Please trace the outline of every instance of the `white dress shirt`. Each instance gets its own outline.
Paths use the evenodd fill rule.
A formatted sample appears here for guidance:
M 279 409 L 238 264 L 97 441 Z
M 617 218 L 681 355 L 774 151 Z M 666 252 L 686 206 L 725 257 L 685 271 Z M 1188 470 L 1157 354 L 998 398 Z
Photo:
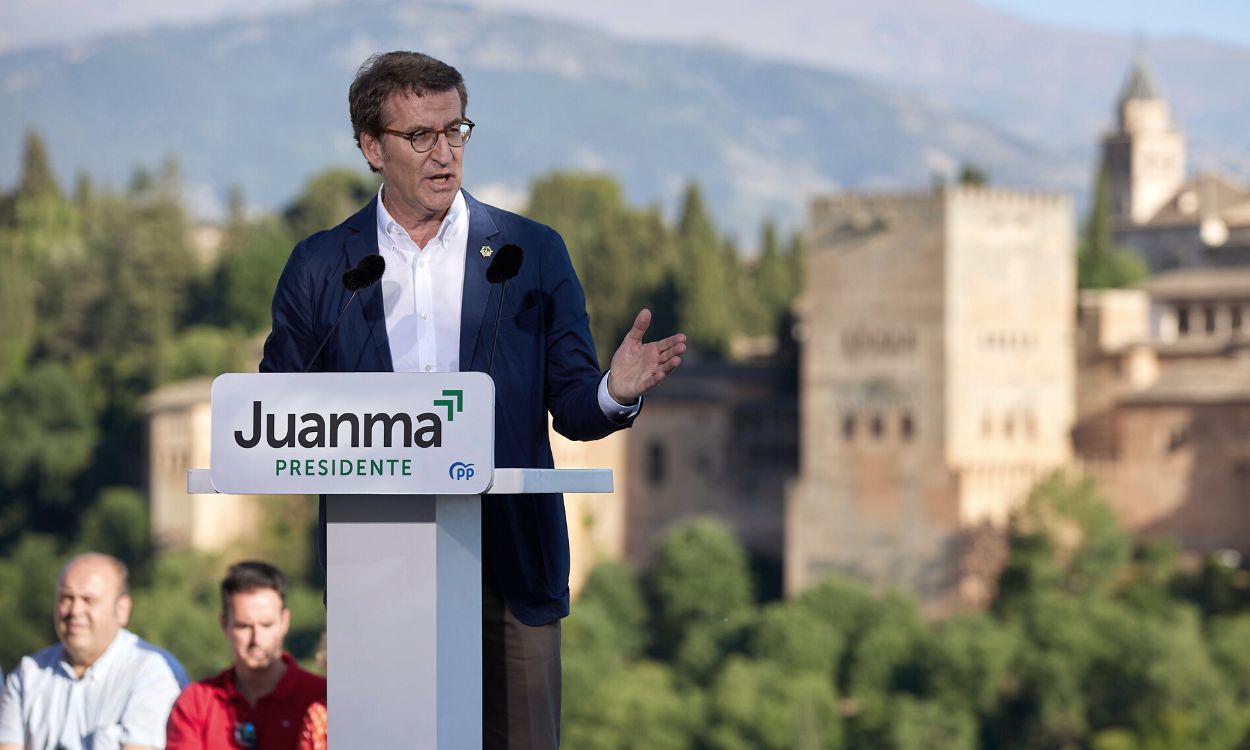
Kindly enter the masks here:
M 171 707 L 188 681 L 185 672 L 173 656 L 123 629 L 96 662 L 79 678 L 65 659 L 64 647 L 59 643 L 26 657 L 8 677 L 0 702 L 0 744 L 12 743 L 30 750 L 116 750 L 126 743 L 161 748 L 165 747 L 165 729 Z
M 469 226 L 469 210 L 462 192 L 458 192 L 436 234 L 423 248 L 418 246 L 405 229 L 393 219 L 383 202 L 384 186 L 379 191 L 377 203 L 377 236 L 379 251 L 386 263 L 381 282 L 386 326 L 393 367 L 396 372 L 457 372 L 461 370 L 459 359 L 461 313 Z M 608 393 L 606 372 L 599 382 L 598 402 L 604 414 L 613 421 L 624 422 L 640 410 L 641 401 L 628 407 L 617 403 Z
M 469 222 L 468 210 L 463 194 L 458 192 L 447 214 L 433 238 L 422 248 L 417 246 L 406 230 L 393 219 L 383 203 L 381 190 L 377 205 L 378 250 L 386 262 L 381 282 L 387 332 L 394 370 L 398 372 L 458 372 L 460 368 L 459 356 L 461 312 Z

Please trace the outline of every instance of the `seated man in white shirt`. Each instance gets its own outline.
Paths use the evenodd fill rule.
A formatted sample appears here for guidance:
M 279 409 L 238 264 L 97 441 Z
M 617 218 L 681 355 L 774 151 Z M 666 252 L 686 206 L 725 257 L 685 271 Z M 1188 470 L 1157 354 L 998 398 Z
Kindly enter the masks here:
M 70 559 L 59 576 L 53 624 L 61 642 L 24 658 L 8 677 L 0 702 L 0 750 L 162 750 L 165 745 L 165 725 L 172 706 L 188 679 L 174 656 L 151 645 L 124 629 L 130 616 L 131 600 L 127 588 L 128 569 L 118 559 L 98 553 L 86 553 Z

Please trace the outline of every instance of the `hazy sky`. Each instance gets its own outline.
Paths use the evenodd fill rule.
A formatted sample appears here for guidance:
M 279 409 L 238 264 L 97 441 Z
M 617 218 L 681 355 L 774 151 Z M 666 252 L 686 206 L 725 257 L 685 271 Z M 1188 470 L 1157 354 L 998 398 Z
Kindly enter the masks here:
M 1193 2 L 1178 0 L 1013 0 L 977 0 L 981 5 L 997 7 L 1035 20 L 1099 30 L 1158 35 L 1193 35 L 1217 39 L 1250 48 L 1250 0 L 1197 0 Z
M 223 14 L 244 15 L 309 4 L 323 0 L 199 0 L 195 3 L 143 0 L 0 0 L 0 50 L 79 40 L 103 32 L 139 29 L 158 23 L 179 23 L 216 18 Z M 1197 35 L 1250 47 L 1250 0 L 992 0 L 976 0 L 983 5 L 996 7 L 1034 19 L 1076 27 L 1152 35 Z M 727 32 L 717 18 L 723 6 L 719 0 L 637 0 L 627 3 L 616 0 L 478 0 L 475 4 L 499 8 L 514 8 L 593 24 L 621 34 L 675 40 L 714 39 L 761 53 L 776 49 L 785 24 L 772 24 L 770 41 L 753 39 L 754 28 Z M 782 16 L 787 23 L 802 24 L 803 8 L 826 4 L 827 0 L 773 0 L 769 12 Z

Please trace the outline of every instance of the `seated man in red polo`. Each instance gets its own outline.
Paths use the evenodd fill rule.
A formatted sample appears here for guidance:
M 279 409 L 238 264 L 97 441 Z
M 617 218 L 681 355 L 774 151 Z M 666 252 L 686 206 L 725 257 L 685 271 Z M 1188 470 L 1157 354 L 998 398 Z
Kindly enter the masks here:
M 221 627 L 233 651 L 233 666 L 218 675 L 187 686 L 175 704 L 167 726 L 167 750 L 295 750 L 302 722 L 309 705 L 326 697 L 326 678 L 301 669 L 290 654 L 283 651 L 283 641 L 290 626 L 290 612 L 285 603 L 286 585 L 283 576 L 274 566 L 261 562 L 243 562 L 232 566 L 221 585 Z

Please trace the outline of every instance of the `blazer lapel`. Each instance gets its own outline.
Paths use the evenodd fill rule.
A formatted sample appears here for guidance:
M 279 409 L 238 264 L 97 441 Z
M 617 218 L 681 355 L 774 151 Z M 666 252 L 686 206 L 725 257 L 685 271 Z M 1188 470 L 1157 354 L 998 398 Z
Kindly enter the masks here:
M 364 324 L 369 336 L 362 336 L 362 345 L 368 345 L 365 340 L 372 340 L 380 371 L 393 371 L 393 366 L 385 322 L 385 314 L 381 290 L 381 281 L 359 292 L 357 303 L 362 311 Z M 347 269 L 355 268 L 365 256 L 379 253 L 377 237 L 377 198 L 375 197 L 367 206 L 348 220 L 347 224 L 354 232 L 346 239 Z M 350 312 L 342 324 L 359 319 Z M 361 366 L 360 370 L 368 369 Z
M 475 200 L 467 191 L 463 191 L 469 212 L 469 227 L 465 261 L 465 272 L 461 310 L 459 366 L 461 371 L 471 370 L 483 321 L 492 290 L 486 278 L 486 270 L 492 260 L 493 252 L 500 249 L 493 244 L 498 231 L 486 205 Z M 484 255 L 482 250 L 487 247 L 491 248 L 491 255 Z

